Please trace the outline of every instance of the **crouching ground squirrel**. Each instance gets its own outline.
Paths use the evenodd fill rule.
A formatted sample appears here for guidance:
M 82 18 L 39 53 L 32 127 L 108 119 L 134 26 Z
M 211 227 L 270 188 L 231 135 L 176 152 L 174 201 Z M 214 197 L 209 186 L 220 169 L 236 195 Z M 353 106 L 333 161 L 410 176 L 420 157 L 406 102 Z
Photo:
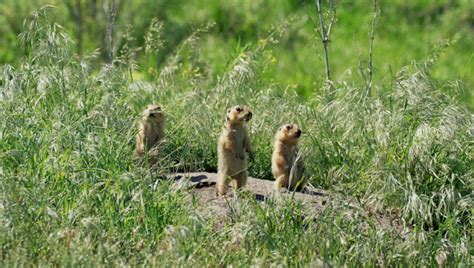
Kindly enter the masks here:
M 136 136 L 136 147 L 135 151 L 136 157 L 140 159 L 146 155 L 146 157 L 150 166 L 154 165 L 157 162 L 160 145 L 162 144 L 164 137 L 164 129 L 165 117 L 163 111 L 159 105 L 152 104 L 147 107 L 143 112 L 140 119 L 138 127 L 140 128 Z
M 302 132 L 298 125 L 294 124 L 286 124 L 279 128 L 276 134 L 272 158 L 272 173 L 276 180 L 275 182 L 275 186 L 278 191 L 282 187 L 292 191 L 296 186 L 301 190 L 304 186 L 305 182 L 303 178 L 304 168 L 304 163 L 298 148 L 297 144 Z
M 235 188 L 238 189 L 244 186 L 247 180 L 247 154 L 251 157 L 253 157 L 250 140 L 245 125 L 252 117 L 252 112 L 247 106 L 235 106 L 227 110 L 225 127 L 218 141 L 218 165 L 217 194 L 219 196 L 225 195 L 227 191 L 229 178 L 236 182 Z

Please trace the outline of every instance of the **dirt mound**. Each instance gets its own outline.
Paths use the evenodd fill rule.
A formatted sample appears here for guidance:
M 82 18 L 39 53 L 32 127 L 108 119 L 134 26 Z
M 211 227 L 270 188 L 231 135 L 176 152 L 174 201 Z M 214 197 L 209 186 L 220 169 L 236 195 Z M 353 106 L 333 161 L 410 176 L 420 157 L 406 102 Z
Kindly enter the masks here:
M 226 197 L 217 197 L 215 186 L 217 179 L 217 173 L 195 172 L 191 173 L 179 173 L 168 175 L 169 178 L 176 180 L 177 187 L 190 189 L 190 199 L 197 203 L 198 212 L 204 217 L 210 217 L 223 218 L 231 213 L 230 203 L 235 202 L 235 196 L 230 195 Z M 327 201 L 334 195 L 326 191 L 317 189 L 306 189 L 305 192 L 294 192 L 284 193 L 275 191 L 273 181 L 263 180 L 249 177 L 245 189 L 253 195 L 257 201 L 265 202 L 269 199 L 274 198 L 292 198 L 301 201 L 306 215 L 314 215 L 322 212 Z M 401 233 L 403 229 L 398 216 L 385 212 L 374 213 L 371 209 L 367 209 L 366 216 L 375 220 L 381 228 L 394 228 Z M 348 200 L 348 204 L 353 202 Z
M 222 197 L 218 198 L 216 195 L 215 185 L 217 180 L 217 173 L 195 172 L 193 173 L 178 173 L 168 176 L 172 179 L 176 180 L 178 187 L 182 187 L 191 188 L 190 192 L 192 196 L 197 203 L 199 208 L 203 208 L 203 211 L 209 211 L 209 214 L 214 216 L 221 215 L 223 216 L 227 214 L 229 209 L 229 199 L 234 198 L 231 193 L 228 197 Z M 273 181 L 263 180 L 249 177 L 244 190 L 251 192 L 257 201 L 264 202 L 270 198 L 293 198 L 302 202 L 306 210 L 316 213 L 322 211 L 323 207 L 327 200 L 328 196 L 326 191 L 314 189 L 307 189 L 305 193 L 297 192 L 282 193 L 282 192 L 277 193 L 274 189 L 274 185 Z

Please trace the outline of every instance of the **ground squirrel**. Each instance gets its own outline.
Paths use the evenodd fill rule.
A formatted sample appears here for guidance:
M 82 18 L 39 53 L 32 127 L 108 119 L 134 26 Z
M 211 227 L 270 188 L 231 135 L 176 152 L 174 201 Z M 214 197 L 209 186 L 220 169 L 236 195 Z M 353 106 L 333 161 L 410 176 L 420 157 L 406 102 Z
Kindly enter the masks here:
M 252 113 L 248 107 L 244 106 L 235 106 L 227 110 L 225 127 L 219 139 L 218 146 L 218 165 L 217 194 L 219 196 L 225 195 L 228 187 L 228 180 L 231 179 L 236 181 L 236 189 L 243 187 L 246 183 L 247 179 L 247 160 L 246 154 L 253 158 L 250 140 L 245 125 L 252 117 Z
M 165 117 L 163 111 L 159 105 L 152 104 L 147 107 L 143 112 L 140 119 L 139 124 L 139 131 L 136 136 L 136 146 L 135 153 L 138 158 L 142 158 L 146 154 L 150 166 L 154 165 L 157 161 L 159 148 L 163 141 L 164 137 L 164 129 Z
M 304 167 L 304 163 L 298 148 L 297 144 L 302 132 L 298 125 L 294 124 L 286 124 L 279 128 L 276 134 L 272 158 L 272 173 L 276 180 L 275 182 L 275 186 L 277 190 L 283 187 L 289 190 L 293 190 L 296 186 L 301 190 L 304 186 L 305 182 L 303 179 Z

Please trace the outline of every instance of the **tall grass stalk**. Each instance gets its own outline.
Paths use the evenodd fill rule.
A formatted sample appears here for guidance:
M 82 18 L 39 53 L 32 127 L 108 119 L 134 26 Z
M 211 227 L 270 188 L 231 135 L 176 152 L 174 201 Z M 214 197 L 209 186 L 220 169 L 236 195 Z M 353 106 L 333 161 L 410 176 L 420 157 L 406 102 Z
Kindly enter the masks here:
M 368 66 L 368 70 L 369 76 L 367 84 L 367 95 L 370 96 L 371 92 L 373 77 L 373 53 L 375 34 L 376 26 L 376 22 L 378 15 L 378 2 L 377 0 L 373 0 L 373 11 L 370 34 L 369 56 Z
M 335 4 L 330 1 L 332 15 L 329 23 L 327 27 L 327 30 L 323 19 L 323 14 L 321 0 L 315 0 L 319 22 L 319 30 L 321 37 L 321 41 L 323 45 L 325 61 L 325 67 L 326 81 L 331 81 L 330 70 L 329 56 L 328 51 L 329 36 L 333 25 L 335 21 L 336 11 Z

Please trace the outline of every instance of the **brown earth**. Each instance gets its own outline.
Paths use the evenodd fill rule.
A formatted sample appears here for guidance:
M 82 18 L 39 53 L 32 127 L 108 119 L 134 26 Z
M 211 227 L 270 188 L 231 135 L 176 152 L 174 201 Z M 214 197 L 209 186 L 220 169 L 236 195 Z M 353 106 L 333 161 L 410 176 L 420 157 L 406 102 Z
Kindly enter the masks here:
M 238 198 L 232 193 L 225 197 L 217 197 L 215 186 L 217 178 L 217 173 L 197 172 L 190 173 L 179 173 L 168 175 L 169 178 L 176 180 L 176 187 L 189 189 L 190 196 L 190 200 L 194 200 L 199 214 L 206 218 L 210 217 L 223 219 L 232 212 L 230 204 L 236 204 Z M 264 203 L 268 200 L 274 198 L 294 198 L 302 203 L 304 213 L 309 216 L 314 216 L 321 213 L 324 209 L 326 203 L 333 198 L 341 199 L 340 195 L 322 190 L 309 187 L 304 192 L 275 192 L 273 181 L 263 180 L 249 177 L 244 191 L 250 192 L 256 200 Z M 364 213 L 367 218 L 373 219 L 379 227 L 386 228 L 395 228 L 403 237 L 402 230 L 403 230 L 400 217 L 394 213 L 387 211 L 380 211 L 376 212 L 368 206 Z M 355 200 L 348 200 L 347 203 L 359 208 Z

